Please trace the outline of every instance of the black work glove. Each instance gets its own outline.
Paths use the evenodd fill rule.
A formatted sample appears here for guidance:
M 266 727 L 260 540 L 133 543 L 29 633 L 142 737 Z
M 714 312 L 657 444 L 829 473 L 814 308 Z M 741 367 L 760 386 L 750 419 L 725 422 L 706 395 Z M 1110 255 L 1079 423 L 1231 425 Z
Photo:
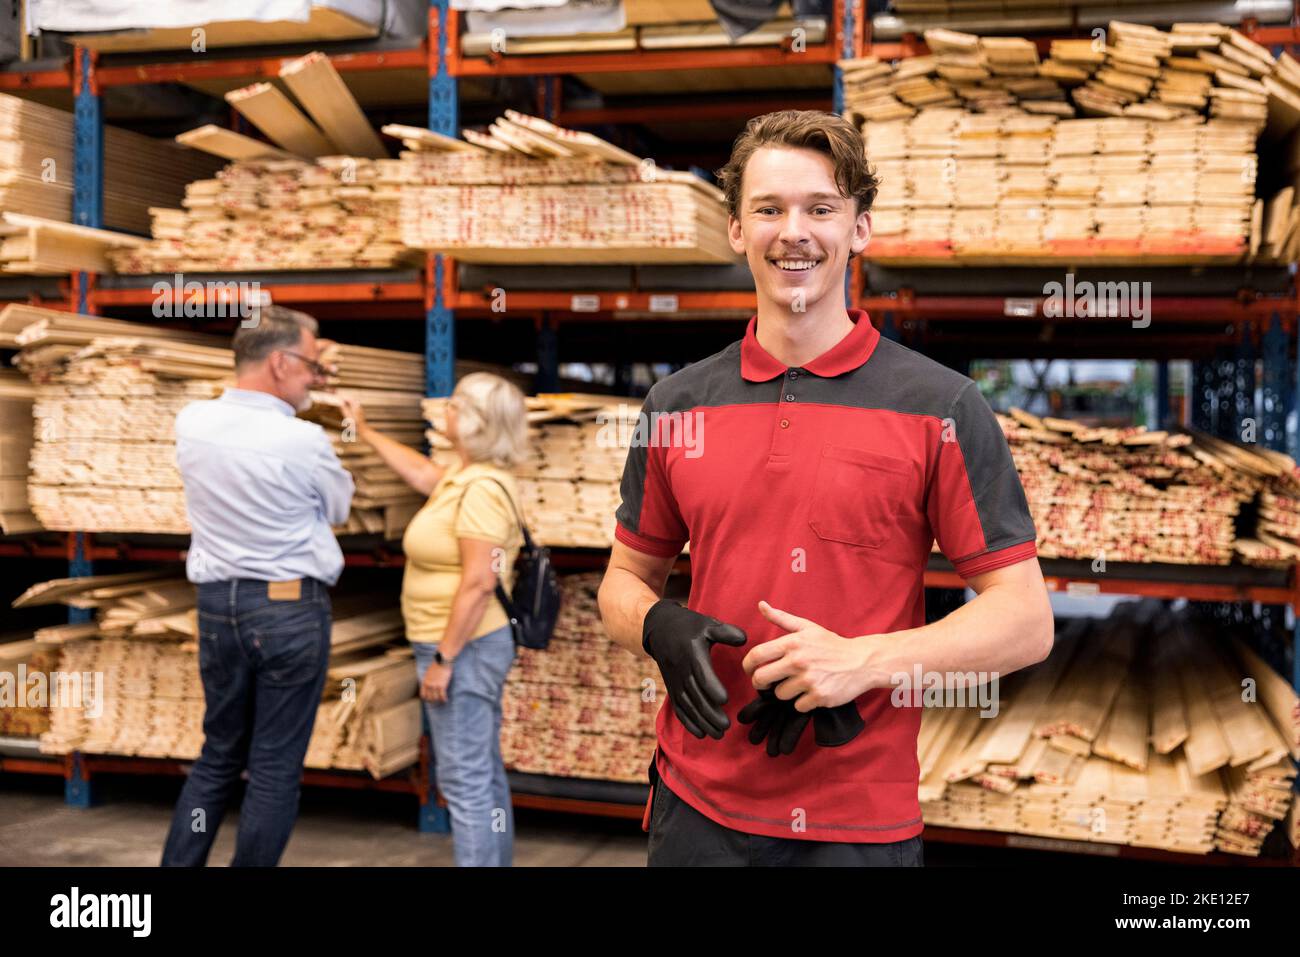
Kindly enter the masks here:
M 793 752 L 810 719 L 813 723 L 815 739 L 818 745 L 824 747 L 838 747 L 854 739 L 866 726 L 853 702 L 832 708 L 816 708 L 809 712 L 799 712 L 794 706 L 794 701 L 779 699 L 773 689 L 761 689 L 756 699 L 745 706 L 738 715 L 738 721 L 745 724 L 753 724 L 748 737 L 752 744 L 757 745 L 767 738 L 766 752 L 772 757 Z
M 785 701 L 778 698 L 771 688 L 759 690 L 759 696 L 743 708 L 736 718 L 742 724 L 752 724 L 748 737 L 751 744 L 758 745 L 766 739 L 766 751 L 771 756 L 792 753 L 812 716 L 813 712 L 800 712 L 795 709 L 792 701 Z
M 741 647 L 747 640 L 744 630 L 691 610 L 671 600 L 661 599 L 648 611 L 643 624 L 643 648 L 658 664 L 675 714 L 689 732 L 698 738 L 709 736 L 719 740 L 731 723 L 721 707 L 727 700 L 726 690 L 712 668 L 710 653 L 713 643 Z

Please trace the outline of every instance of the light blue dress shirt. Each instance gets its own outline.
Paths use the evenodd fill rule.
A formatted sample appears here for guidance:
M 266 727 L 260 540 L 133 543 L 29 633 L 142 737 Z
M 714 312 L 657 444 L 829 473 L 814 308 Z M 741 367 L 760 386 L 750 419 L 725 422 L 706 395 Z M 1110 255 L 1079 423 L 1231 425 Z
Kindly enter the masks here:
M 177 462 L 183 480 L 192 539 L 186 565 L 187 577 L 195 584 L 241 578 L 274 581 L 311 577 L 333 585 L 343 571 L 343 554 L 331 527 L 347 521 L 354 489 L 353 479 L 340 463 L 322 427 L 298 418 L 290 404 L 268 393 L 228 387 L 218 399 L 193 402 L 181 410 L 175 420 Z

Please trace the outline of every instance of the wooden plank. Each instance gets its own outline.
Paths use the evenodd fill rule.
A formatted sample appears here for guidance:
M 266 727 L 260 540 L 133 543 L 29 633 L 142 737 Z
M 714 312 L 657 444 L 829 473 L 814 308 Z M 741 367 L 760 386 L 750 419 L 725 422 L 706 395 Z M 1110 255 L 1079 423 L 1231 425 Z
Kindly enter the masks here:
M 280 71 L 280 76 L 311 118 L 341 154 L 371 158 L 388 157 L 388 152 L 326 54 L 314 52 L 285 64 Z
M 307 21 L 289 20 L 216 20 L 203 25 L 205 46 L 212 48 L 237 46 L 314 43 L 375 38 L 379 36 L 382 24 L 367 22 L 345 11 L 313 3 L 307 8 Z M 92 50 L 104 52 L 144 52 L 170 50 L 193 52 L 194 27 L 156 27 L 147 29 L 77 34 L 71 40 Z
M 207 125 L 176 135 L 175 140 L 182 145 L 209 153 L 227 160 L 236 161 L 254 159 L 288 159 L 294 155 L 270 144 L 212 124 Z
M 293 154 L 313 158 L 332 154 L 336 151 L 330 142 L 321 132 L 279 89 L 268 83 L 260 82 L 227 93 L 225 99 L 274 143 Z

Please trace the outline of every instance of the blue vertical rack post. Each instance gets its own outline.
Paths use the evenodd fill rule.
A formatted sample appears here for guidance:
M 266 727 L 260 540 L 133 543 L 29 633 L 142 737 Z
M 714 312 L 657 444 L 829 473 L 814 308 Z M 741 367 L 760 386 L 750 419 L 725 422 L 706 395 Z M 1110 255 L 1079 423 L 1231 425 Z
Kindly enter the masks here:
M 445 397 L 451 395 L 454 387 L 454 312 L 443 296 L 444 270 L 456 266 L 441 255 L 430 255 L 426 276 L 426 396 Z M 429 129 L 454 138 L 459 132 L 457 79 L 447 72 L 446 44 L 458 42 L 458 38 L 448 35 L 448 0 L 430 0 L 428 43 L 429 65 Z M 451 829 L 448 811 L 437 804 L 436 771 L 431 738 L 427 738 L 429 765 L 428 790 L 420 806 L 418 826 L 421 833 L 449 833 Z
M 74 55 L 74 111 L 73 218 L 74 224 L 95 228 L 103 227 L 103 138 L 102 107 L 94 72 L 95 55 L 89 50 L 77 45 Z M 86 808 L 92 803 L 92 789 L 80 755 L 74 753 L 65 782 L 65 802 L 72 806 Z M 93 566 L 88 553 L 87 536 L 81 532 L 74 532 L 69 545 L 69 577 L 86 577 L 93 574 Z M 73 275 L 76 310 L 84 315 L 90 311 L 89 292 L 94 276 L 84 271 Z M 70 624 L 90 621 L 91 609 L 73 609 L 67 613 Z

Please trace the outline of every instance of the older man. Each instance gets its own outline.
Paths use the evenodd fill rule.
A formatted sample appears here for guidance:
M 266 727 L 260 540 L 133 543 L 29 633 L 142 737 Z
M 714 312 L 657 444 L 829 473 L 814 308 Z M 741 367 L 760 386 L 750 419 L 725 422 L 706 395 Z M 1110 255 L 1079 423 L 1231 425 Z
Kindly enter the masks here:
M 296 819 L 302 768 L 324 682 L 330 647 L 331 606 L 328 591 L 342 572 L 343 556 L 330 527 L 346 521 L 355 487 L 321 428 L 294 415 L 310 406 L 310 388 L 321 375 L 316 321 L 304 313 L 269 305 L 235 333 L 236 384 L 216 399 L 191 403 L 176 416 L 177 460 L 184 483 L 192 537 L 186 574 L 198 587 L 200 669 L 205 693 L 204 745 L 179 798 L 163 855 L 162 865 L 204 865 L 232 792 L 245 768 L 250 776 L 241 809 L 234 865 L 273 866 L 278 862 Z

